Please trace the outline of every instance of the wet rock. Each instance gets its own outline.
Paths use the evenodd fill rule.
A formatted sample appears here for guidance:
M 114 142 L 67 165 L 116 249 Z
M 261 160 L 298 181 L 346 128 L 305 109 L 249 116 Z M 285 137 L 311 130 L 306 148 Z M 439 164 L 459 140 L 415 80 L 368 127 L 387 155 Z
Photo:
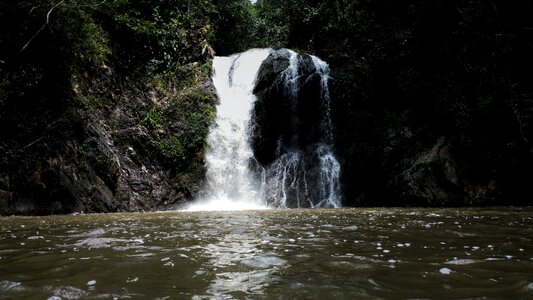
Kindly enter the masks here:
M 323 76 L 328 76 L 325 70 L 317 70 L 319 61 L 308 55 L 297 54 L 286 49 L 273 50 L 263 62 L 259 70 L 254 93 L 257 98 L 252 111 L 251 142 L 255 158 L 265 169 L 267 204 L 277 207 L 314 207 L 324 205 L 338 206 L 340 204 L 331 204 L 331 199 L 340 200 L 335 186 L 338 173 L 332 172 L 325 176 L 325 170 L 331 171 L 325 164 L 325 152 L 329 153 L 335 162 L 332 145 L 333 133 L 329 115 L 326 119 L 330 99 L 326 89 L 322 85 Z M 325 194 L 332 193 L 336 195 L 331 197 Z
M 280 80 L 279 76 L 289 65 L 289 58 L 290 54 L 287 49 L 280 49 L 278 50 L 273 50 L 271 54 L 265 59 L 260 68 L 257 77 L 256 84 L 254 88 L 254 94 L 258 94 L 262 92 L 271 88 L 273 83 Z
M 257 77 L 254 93 L 257 97 L 252 114 L 252 134 L 251 141 L 255 156 L 262 165 L 270 163 L 279 156 L 280 148 L 287 147 L 291 145 L 304 148 L 311 144 L 319 142 L 320 138 L 321 103 L 320 78 L 316 71 L 313 61 L 309 55 L 300 55 L 298 63 L 298 71 L 299 77 L 297 84 L 298 96 L 294 98 L 287 94 L 284 78 L 285 72 L 289 66 L 290 52 L 286 49 L 274 50 L 262 64 Z

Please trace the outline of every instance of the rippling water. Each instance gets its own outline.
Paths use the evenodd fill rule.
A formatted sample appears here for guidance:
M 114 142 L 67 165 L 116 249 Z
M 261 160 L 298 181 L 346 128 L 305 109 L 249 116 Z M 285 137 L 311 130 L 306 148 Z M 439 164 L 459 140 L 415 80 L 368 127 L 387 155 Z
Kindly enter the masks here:
M 486 297 L 491 298 L 533 299 L 533 209 L 444 209 L 440 210 L 396 209 L 277 210 L 228 212 L 178 212 L 37 217 L 16 217 L 0 218 L 0 299 L 22 298 L 27 299 L 127 299 L 132 298 L 165 299 L 271 299 L 299 299 L 424 298 L 437 299 Z

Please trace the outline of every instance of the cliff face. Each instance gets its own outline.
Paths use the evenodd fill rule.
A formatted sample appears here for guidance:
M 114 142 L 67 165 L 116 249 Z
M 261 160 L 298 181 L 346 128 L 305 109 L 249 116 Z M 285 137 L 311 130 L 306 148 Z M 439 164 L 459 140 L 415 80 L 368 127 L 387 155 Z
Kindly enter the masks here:
M 519 135 L 515 117 L 503 106 L 487 115 L 483 111 L 456 107 L 462 111 L 444 117 L 442 107 L 429 105 L 434 101 L 427 97 L 428 104 L 412 103 L 400 92 L 393 98 L 383 98 L 383 93 L 389 97 L 390 91 L 373 86 L 377 71 L 363 62 L 355 65 L 332 65 L 332 117 L 337 129 L 336 143 L 335 147 L 342 165 L 342 178 L 344 205 L 355 206 L 475 206 L 498 205 L 528 205 L 533 192 L 527 187 L 532 177 L 530 167 L 533 161 L 529 142 Z M 454 118 L 456 123 L 450 124 L 446 118 Z M 437 96 L 446 91 L 433 91 Z M 462 99 L 460 94 L 451 97 Z M 507 116 L 498 119 L 497 114 Z
M 145 83 L 126 81 L 119 84 L 109 76 L 89 78 L 79 74 L 72 74 L 71 83 L 73 100 L 63 102 L 54 107 L 22 107 L 10 111 L 10 130 L 3 131 L 0 145 L 4 152 L 0 170 L 0 214 L 51 214 L 79 212 L 145 211 L 166 208 L 195 197 L 204 175 L 203 153 L 207 131 L 213 117 L 216 98 L 210 78 L 209 61 L 205 65 L 191 64 L 183 68 L 188 78 L 172 76 L 156 81 Z
M 258 34 L 251 34 L 272 44 L 316 54 L 329 63 L 331 70 L 330 90 L 332 97 L 332 117 L 337 131 L 335 148 L 342 165 L 342 176 L 345 205 L 365 206 L 398 205 L 529 205 L 533 192 L 528 187 L 533 180 L 533 121 L 533 73 L 528 70 L 533 69 L 532 6 L 524 2 L 489 2 L 478 0 L 463 2 L 391 2 L 355 1 L 332 4 L 326 1 L 263 0 L 258 5 Z

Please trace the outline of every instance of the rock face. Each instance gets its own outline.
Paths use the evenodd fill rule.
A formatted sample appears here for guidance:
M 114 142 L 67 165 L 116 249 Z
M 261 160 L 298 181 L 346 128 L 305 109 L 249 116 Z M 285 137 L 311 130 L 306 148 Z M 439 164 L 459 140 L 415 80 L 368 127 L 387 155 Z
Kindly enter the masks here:
M 299 80 L 295 81 L 295 86 L 288 88 L 285 78 L 285 71 L 289 68 L 290 52 L 286 49 L 274 50 L 269 57 L 264 61 L 258 75 L 254 93 L 258 99 L 255 103 L 252 119 L 252 143 L 255 156 L 261 164 L 265 165 L 274 161 L 283 147 L 288 148 L 292 147 L 305 148 L 311 144 L 320 142 L 320 121 L 322 117 L 322 102 L 320 88 L 320 76 L 316 73 L 316 69 L 309 55 L 301 55 L 298 64 L 298 76 Z M 296 95 L 291 95 L 291 89 L 297 90 Z
M 475 157 L 476 153 L 471 153 L 470 146 L 465 146 L 464 138 L 460 135 L 439 135 L 423 126 L 414 126 L 415 122 L 409 119 L 416 118 L 415 109 L 397 110 L 385 110 L 378 105 L 364 101 L 369 96 L 361 94 L 359 99 L 341 98 L 346 92 L 342 80 L 334 80 L 332 86 L 333 121 L 338 129 L 338 136 L 336 147 L 343 168 L 342 187 L 345 204 L 349 206 L 413 206 L 432 207 L 486 205 L 521 203 L 508 196 L 502 201 L 504 182 L 495 175 L 493 168 L 486 165 L 476 164 Z M 344 70 L 340 67 L 333 67 L 333 77 L 337 79 L 348 78 L 354 74 L 364 73 L 364 69 Z
M 414 199 L 407 202 L 420 203 L 426 202 L 430 205 L 433 201 L 436 204 L 457 203 L 460 198 L 466 195 L 461 195 L 461 191 L 458 185 L 459 183 L 455 162 L 451 156 L 450 149 L 450 145 L 446 143 L 445 138 L 440 138 L 435 146 L 427 152 L 421 154 L 408 169 L 404 171 L 393 180 L 389 186 L 390 189 L 396 189 L 401 191 L 399 197 L 404 199 L 409 198 Z
M 497 179 L 490 172 L 472 163 L 466 155 L 460 138 L 452 136 L 437 136 L 413 127 L 406 121 L 413 111 L 387 111 L 373 110 L 373 104 L 359 103 L 357 99 L 342 98 L 350 92 L 345 90 L 347 78 L 352 78 L 359 70 L 346 69 L 341 65 L 332 68 L 331 119 L 338 137 L 331 153 L 338 157 L 342 176 L 340 182 L 343 198 L 342 204 L 348 206 L 450 206 L 495 205 L 501 195 L 502 189 Z M 280 198 L 286 198 L 287 206 L 314 206 L 313 199 L 321 198 L 314 187 L 318 185 L 309 178 L 320 177 L 321 168 L 317 145 L 324 144 L 324 103 L 321 97 L 321 79 L 311 56 L 304 55 L 298 56 L 297 80 L 286 79 L 291 76 L 291 50 L 280 49 L 274 51 L 264 62 L 259 74 L 254 92 L 258 98 L 253 112 L 252 143 L 255 156 L 267 170 L 267 185 L 288 186 L 283 193 L 271 193 L 267 198 L 273 205 L 279 205 Z M 280 179 L 286 176 L 292 179 L 284 182 Z M 269 177 L 279 179 L 270 182 Z
M 189 72 L 198 79 L 194 87 L 181 85 L 172 78 L 163 84 L 156 85 L 128 83 L 122 90 L 108 90 L 105 82 L 93 82 L 89 84 L 84 79 L 72 78 L 73 92 L 83 101 L 94 101 L 86 95 L 98 95 L 100 103 L 64 102 L 39 120 L 39 126 L 33 127 L 23 119 L 38 113 L 28 109 L 18 111 L 23 133 L 31 138 L 3 133 L 0 149 L 6 152 L 0 163 L 0 215 L 18 214 L 27 215 L 60 214 L 78 212 L 150 211 L 172 207 L 190 199 L 196 194 L 205 174 L 203 163 L 203 145 L 216 97 L 208 72 L 199 70 L 198 66 L 190 66 Z M 187 110 L 180 107 L 192 104 L 196 107 Z M 106 89 L 105 93 L 90 89 Z M 113 82 L 115 88 L 120 85 Z M 152 90 L 141 90 L 147 87 Z
M 454 156 L 452 143 L 446 137 L 441 137 L 433 147 L 427 151 L 419 154 L 416 158 L 412 159 L 407 168 L 393 179 L 390 182 L 386 188 L 390 198 L 396 198 L 401 201 L 407 206 L 460 206 L 467 205 L 484 204 L 492 202 L 496 193 L 495 188 L 491 182 L 486 186 L 474 185 L 462 178 L 461 169 L 458 165 Z

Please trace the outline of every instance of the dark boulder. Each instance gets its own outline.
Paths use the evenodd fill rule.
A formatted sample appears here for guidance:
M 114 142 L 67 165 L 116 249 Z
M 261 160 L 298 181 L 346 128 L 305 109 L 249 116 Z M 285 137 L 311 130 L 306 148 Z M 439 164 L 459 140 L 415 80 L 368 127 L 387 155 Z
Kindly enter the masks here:
M 259 71 L 254 92 L 257 98 L 252 113 L 252 129 L 251 141 L 255 156 L 261 164 L 265 165 L 270 163 L 280 156 L 280 152 L 290 148 L 305 148 L 311 144 L 320 142 L 320 122 L 322 118 L 322 104 L 320 82 L 320 77 L 317 73 L 312 58 L 308 55 L 299 55 L 298 60 L 298 77 L 295 81 L 297 94 L 292 96 L 286 85 L 286 78 L 289 65 L 290 53 L 287 49 L 274 50 L 262 64 Z
M 280 207 L 339 207 L 340 197 L 338 190 L 338 172 L 330 170 L 335 168 L 337 163 L 331 143 L 332 129 L 329 119 L 329 95 L 323 81 L 327 77 L 325 65 L 309 55 L 296 53 L 286 49 L 273 50 L 260 67 L 254 91 L 257 98 L 252 111 L 251 143 L 256 160 L 266 169 L 266 194 L 269 205 Z

